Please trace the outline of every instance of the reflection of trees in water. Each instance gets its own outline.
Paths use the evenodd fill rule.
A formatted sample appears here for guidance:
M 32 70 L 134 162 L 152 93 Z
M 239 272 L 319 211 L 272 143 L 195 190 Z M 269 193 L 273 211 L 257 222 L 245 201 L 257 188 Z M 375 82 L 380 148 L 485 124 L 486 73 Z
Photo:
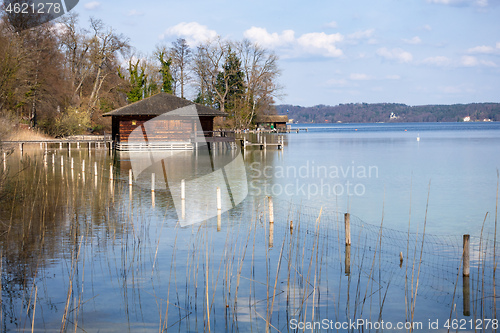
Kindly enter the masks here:
M 47 280 L 55 278 L 55 274 L 51 277 L 50 269 L 60 264 L 60 258 L 70 267 L 77 266 L 79 259 L 77 255 L 81 243 L 87 243 L 99 239 L 92 245 L 101 249 L 107 247 L 110 240 L 113 242 L 123 237 L 128 219 L 118 218 L 119 214 L 109 194 L 109 185 L 107 177 L 100 176 L 96 182 L 92 174 L 84 181 L 82 176 L 73 169 L 73 176 L 68 167 L 63 169 L 44 166 L 40 159 L 23 157 L 24 162 L 10 165 L 12 169 L 2 185 L 3 192 L 0 213 L 0 235 L 2 299 L 1 297 L 2 325 L 4 329 L 13 325 L 20 327 L 30 326 L 34 300 L 34 286 L 38 285 L 38 302 L 43 302 L 48 309 L 64 311 L 64 304 L 56 306 L 49 295 L 44 294 L 43 287 Z M 80 278 L 69 270 L 63 274 L 69 275 L 62 281 Z M 121 191 L 117 185 L 117 193 Z

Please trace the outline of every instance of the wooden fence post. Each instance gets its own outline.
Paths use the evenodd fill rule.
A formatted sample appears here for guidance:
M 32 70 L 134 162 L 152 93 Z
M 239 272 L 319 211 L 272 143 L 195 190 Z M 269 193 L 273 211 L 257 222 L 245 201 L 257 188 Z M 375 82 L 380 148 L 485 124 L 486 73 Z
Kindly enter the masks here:
M 218 212 L 221 211 L 222 207 L 221 198 L 221 192 L 220 187 L 217 187 L 216 191 L 217 199 L 217 210 Z
M 155 173 L 152 173 L 151 176 L 151 191 L 154 192 L 155 190 Z
M 185 181 L 183 178 L 181 181 L 181 217 L 184 221 L 185 217 L 185 212 L 186 208 L 185 199 Z
M 463 315 L 466 316 L 470 316 L 470 277 L 468 276 L 463 276 Z
M 274 213 L 273 200 L 271 196 L 269 196 L 268 199 L 269 217 L 269 223 L 272 224 L 274 223 Z
M 351 245 L 351 241 L 350 222 L 350 215 L 349 213 L 345 213 L 344 215 L 345 225 L 345 244 L 347 245 Z
M 470 245 L 470 235 L 468 234 L 464 234 L 463 237 L 463 276 L 469 276 L 470 274 L 470 253 L 469 249 Z

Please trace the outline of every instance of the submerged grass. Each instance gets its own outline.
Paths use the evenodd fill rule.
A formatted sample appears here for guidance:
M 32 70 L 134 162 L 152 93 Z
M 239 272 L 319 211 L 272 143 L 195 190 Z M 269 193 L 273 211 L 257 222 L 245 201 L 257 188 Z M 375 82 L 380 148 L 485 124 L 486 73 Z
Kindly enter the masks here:
M 73 331 L 95 330 L 116 323 L 115 332 L 125 329 L 156 332 L 173 331 L 252 331 L 281 332 L 290 330 L 292 323 L 311 323 L 326 318 L 338 323 L 360 319 L 380 322 L 386 320 L 412 323 L 434 313 L 425 312 L 429 303 L 436 309 L 444 304 L 450 309 L 442 318 L 463 318 L 456 306 L 461 260 L 460 245 L 443 252 L 443 247 L 426 234 L 427 215 L 430 193 L 430 184 L 422 233 L 411 233 L 411 204 L 407 233 L 384 228 L 384 215 L 378 227 L 350 216 L 354 243 L 347 248 L 343 243 L 343 214 L 336 211 L 275 200 L 275 222 L 270 224 L 266 198 L 252 198 L 246 201 L 239 211 L 226 213 L 221 217 L 223 228 L 219 232 L 215 218 L 187 228 L 178 226 L 169 195 L 157 190 L 155 207 L 149 201 L 150 192 L 137 186 L 129 187 L 127 181 L 128 170 L 122 169 L 124 176 L 113 181 L 108 178 L 111 157 L 105 153 L 83 156 L 77 150 L 75 159 L 101 163 L 97 177 L 93 177 L 93 170 L 69 169 L 69 156 L 64 155 L 65 166 L 53 165 L 38 155 L 33 156 L 30 166 L 10 177 L 15 195 L 2 207 L 10 215 L 2 220 L 0 243 L 1 299 L 0 319 L 4 330 L 17 329 Z M 472 293 L 473 297 L 472 318 L 496 318 L 496 212 L 494 243 L 482 234 L 474 240 L 476 252 Z M 435 291 L 436 274 L 444 278 L 438 286 L 444 290 L 438 300 L 425 299 Z M 399 252 L 405 252 L 405 267 L 400 266 Z M 402 313 L 390 313 L 387 308 L 400 308 Z M 364 326 L 352 331 L 375 331 Z

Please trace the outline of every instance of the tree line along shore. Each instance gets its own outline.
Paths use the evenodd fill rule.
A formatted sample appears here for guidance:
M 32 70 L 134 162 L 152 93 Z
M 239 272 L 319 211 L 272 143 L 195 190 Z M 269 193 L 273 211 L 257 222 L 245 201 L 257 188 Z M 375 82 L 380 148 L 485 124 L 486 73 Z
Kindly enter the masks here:
M 44 135 L 55 137 L 109 131 L 111 126 L 109 119 L 100 116 L 105 113 L 161 92 L 165 92 L 228 113 L 227 118 L 219 122 L 219 127 L 236 128 L 250 128 L 258 115 L 275 114 L 275 98 L 280 96 L 283 87 L 277 82 L 281 73 L 278 56 L 272 51 L 247 40 L 229 40 L 217 37 L 196 45 L 191 45 L 183 38 L 154 46 L 151 52 L 135 49 L 129 39 L 99 19 L 92 18 L 87 22 L 80 22 L 78 15 L 73 13 L 29 29 L 18 29 L 21 20 L 36 19 L 22 16 L 13 18 L 0 11 L 0 121 L 5 124 L 0 131 L 0 140 L 7 138 L 12 128 L 28 128 Z
M 390 103 L 352 103 L 350 104 L 340 104 L 335 106 L 319 105 L 307 107 L 288 105 L 278 105 L 276 108 L 279 114 L 288 115 L 288 118 L 298 123 L 366 123 L 389 122 L 435 122 L 500 121 L 500 103 L 479 103 L 444 105 L 432 105 L 410 106 L 404 104 Z

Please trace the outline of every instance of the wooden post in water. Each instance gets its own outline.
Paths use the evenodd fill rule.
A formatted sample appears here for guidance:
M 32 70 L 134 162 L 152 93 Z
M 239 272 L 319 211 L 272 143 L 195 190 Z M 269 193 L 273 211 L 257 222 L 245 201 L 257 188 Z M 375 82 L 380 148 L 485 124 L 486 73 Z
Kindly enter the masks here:
M 81 142 L 77 141 L 77 146 L 76 144 L 78 150 L 80 147 L 80 143 Z
M 344 215 L 345 225 L 345 244 L 347 245 L 351 245 L 351 241 L 350 222 L 350 215 L 349 213 L 345 213 Z
M 469 277 L 470 273 L 470 253 L 469 249 L 470 245 L 469 246 L 470 240 L 470 235 L 468 234 L 464 234 L 463 237 L 463 276 Z
M 271 196 L 269 196 L 268 199 L 269 218 L 269 223 L 272 224 L 274 223 L 274 213 L 273 200 Z
M 468 276 L 463 276 L 463 315 L 466 316 L 470 316 L 470 280 L 469 282 L 470 277 Z
M 220 187 L 217 187 L 216 191 L 217 199 L 217 211 L 221 211 L 222 207 L 221 198 L 221 192 Z
M 185 181 L 183 178 L 181 181 L 181 200 L 185 200 Z
M 349 212 L 344 214 L 345 232 L 345 272 L 346 276 L 350 276 L 350 266 L 351 246 L 351 242 L 350 221 L 350 216 Z
M 74 167 L 74 158 L 71 158 L 71 168 L 73 171 Z
M 59 148 L 62 149 L 62 142 L 59 142 Z
M 271 196 L 269 196 L 268 199 L 269 219 L 269 247 L 273 247 L 274 239 L 274 211 L 273 200 Z
M 82 163 L 82 172 L 84 175 L 85 171 L 85 161 L 83 158 Z
M 98 171 L 97 162 L 94 162 L 94 174 L 96 178 L 98 175 Z
M 155 173 L 152 173 L 151 176 L 151 191 L 154 192 L 155 190 Z
M 113 164 L 110 164 L 110 179 L 112 182 L 114 178 L 113 177 Z
M 351 249 L 351 245 L 347 245 L 346 243 L 345 250 L 345 275 L 348 276 L 349 276 L 351 272 L 350 269 L 350 265 Z
M 220 187 L 217 187 L 216 190 L 217 208 L 217 231 L 220 231 L 221 229 L 221 211 L 222 207 L 221 192 Z
M 185 217 L 185 207 L 186 209 L 185 200 L 185 181 L 183 178 L 181 181 L 181 217 L 184 221 Z
M 55 154 L 52 154 L 52 164 L 54 167 L 55 161 Z
M 23 143 L 19 143 L 19 148 L 22 156 L 23 152 Z
M 129 169 L 129 186 L 132 186 L 133 182 L 132 177 L 132 169 Z

